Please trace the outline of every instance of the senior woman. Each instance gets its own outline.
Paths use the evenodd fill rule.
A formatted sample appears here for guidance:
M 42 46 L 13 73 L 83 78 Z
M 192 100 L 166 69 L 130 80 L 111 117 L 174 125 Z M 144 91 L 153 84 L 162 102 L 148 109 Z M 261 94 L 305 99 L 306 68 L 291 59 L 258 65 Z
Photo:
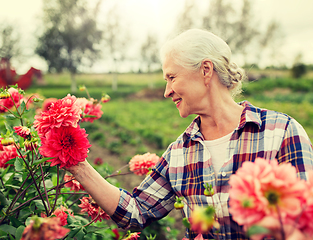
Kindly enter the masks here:
M 168 148 L 162 156 L 150 175 L 131 193 L 111 185 L 102 178 L 86 161 L 68 169 L 98 203 L 112 218 L 121 228 L 136 227 L 144 228 L 152 222 L 164 217 L 174 208 L 175 196 L 183 197 L 189 206 L 205 206 L 214 202 L 220 226 L 218 234 L 218 239 L 247 239 L 240 226 L 233 222 L 228 210 L 229 186 L 228 181 L 230 177 L 241 166 L 244 161 L 253 161 L 258 157 L 269 159 L 277 158 L 279 163 L 290 162 L 295 166 L 299 176 L 305 179 L 307 170 L 312 168 L 313 151 L 309 138 L 299 123 L 287 115 L 255 107 L 246 101 L 237 104 L 232 97 L 239 92 L 244 75 L 244 71 L 231 62 L 231 52 L 229 47 L 222 39 L 207 31 L 192 28 L 166 43 L 161 50 L 164 77 L 166 81 L 165 97 L 172 99 L 182 118 L 194 114 L 198 115 L 185 131 Z M 212 184 L 215 194 L 211 197 L 204 196 L 205 183 Z M 192 239 L 196 237 L 197 233 L 186 230 L 186 237 Z M 189 208 L 185 206 L 182 213 L 186 217 L 191 216 Z M 211 234 L 203 235 L 205 239 L 211 238 L 212 234 L 217 237 L 213 230 Z

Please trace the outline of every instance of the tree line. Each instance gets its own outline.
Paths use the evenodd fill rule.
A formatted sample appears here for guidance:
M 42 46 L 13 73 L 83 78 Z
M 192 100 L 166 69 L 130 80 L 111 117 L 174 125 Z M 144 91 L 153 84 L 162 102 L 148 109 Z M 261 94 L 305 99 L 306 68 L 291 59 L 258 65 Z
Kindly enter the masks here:
M 46 61 L 49 72 L 61 72 L 66 70 L 71 73 L 72 81 L 72 92 L 76 87 L 75 77 L 81 66 L 91 66 L 97 61 L 106 57 L 110 59 L 113 63 L 111 70 L 113 74 L 112 88 L 117 89 L 117 74 L 119 70 L 118 66 L 131 57 L 127 56 L 127 49 L 132 47 L 129 30 L 123 27 L 117 3 L 109 8 L 105 17 L 105 21 L 99 21 L 100 6 L 106 3 L 99 0 L 93 7 L 85 0 L 43 0 L 43 16 L 41 20 L 42 32 L 38 37 L 37 45 L 34 52 Z M 204 14 L 199 15 L 197 2 L 192 0 L 186 0 L 182 11 L 179 15 L 172 33 L 178 33 L 184 30 L 195 27 L 207 29 L 223 38 L 230 46 L 236 55 L 240 55 L 246 65 L 257 64 L 263 58 L 262 53 L 268 48 L 271 53 L 272 65 L 276 65 L 274 61 L 277 56 L 279 47 L 282 42 L 282 30 L 278 22 L 272 20 L 262 32 L 253 14 L 253 0 L 241 0 L 241 8 L 235 8 L 233 1 L 225 0 L 211 0 Z M 141 71 L 151 72 L 154 66 L 160 67 L 158 55 L 159 43 L 157 33 L 147 33 L 146 37 L 139 50 L 140 56 L 137 60 L 141 62 Z M 19 38 L 11 25 L 0 25 L 0 58 L 10 59 L 21 54 L 21 50 L 19 46 Z M 252 61 L 250 52 L 252 48 L 258 50 Z

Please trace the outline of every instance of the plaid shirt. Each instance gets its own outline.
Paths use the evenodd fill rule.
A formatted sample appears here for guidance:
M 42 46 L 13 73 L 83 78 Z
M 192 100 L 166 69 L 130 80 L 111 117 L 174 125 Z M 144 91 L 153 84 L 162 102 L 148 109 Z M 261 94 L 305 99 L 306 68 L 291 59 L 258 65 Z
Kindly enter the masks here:
M 122 189 L 119 204 L 112 218 L 121 228 L 144 228 L 152 222 L 164 217 L 174 208 L 175 196 L 183 196 L 190 206 L 196 205 L 203 206 L 214 203 L 220 224 L 219 239 L 247 239 L 241 228 L 232 219 L 228 211 L 229 187 L 228 181 L 230 177 L 241 166 L 244 161 L 253 161 L 258 157 L 269 159 L 277 159 L 279 163 L 288 162 L 295 166 L 298 174 L 302 179 L 307 179 L 307 171 L 312 168 L 313 153 L 311 143 L 306 133 L 300 124 L 292 118 L 284 114 L 254 107 L 247 100 L 240 103 L 244 108 L 239 125 L 234 131 L 229 142 L 225 161 L 216 178 L 214 172 L 209 151 L 205 147 L 203 137 L 199 129 L 201 119 L 197 116 L 186 130 L 175 142 L 171 144 L 163 155 L 151 174 L 135 189 L 132 194 Z M 204 195 L 204 182 L 212 185 L 215 193 L 212 198 Z M 184 217 L 190 216 L 190 210 L 186 204 L 182 212 Z M 192 239 L 198 234 L 186 231 L 186 236 Z M 204 239 L 213 239 L 211 234 L 203 234 Z

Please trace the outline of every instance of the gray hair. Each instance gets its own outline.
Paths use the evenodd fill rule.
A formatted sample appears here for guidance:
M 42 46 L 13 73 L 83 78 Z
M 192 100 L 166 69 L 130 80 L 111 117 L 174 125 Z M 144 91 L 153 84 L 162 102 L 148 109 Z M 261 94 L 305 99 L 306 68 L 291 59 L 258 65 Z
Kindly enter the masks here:
M 160 53 L 162 64 L 166 57 L 171 57 L 176 64 L 190 70 L 199 70 L 204 59 L 208 59 L 212 61 L 215 70 L 222 84 L 226 86 L 231 92 L 233 97 L 242 92 L 241 91 L 242 82 L 245 77 L 245 73 L 243 69 L 238 67 L 234 62 L 230 62 L 231 56 L 231 50 L 225 41 L 212 33 L 205 30 L 195 29 L 191 29 L 184 32 L 172 39 L 166 42 L 161 49 Z

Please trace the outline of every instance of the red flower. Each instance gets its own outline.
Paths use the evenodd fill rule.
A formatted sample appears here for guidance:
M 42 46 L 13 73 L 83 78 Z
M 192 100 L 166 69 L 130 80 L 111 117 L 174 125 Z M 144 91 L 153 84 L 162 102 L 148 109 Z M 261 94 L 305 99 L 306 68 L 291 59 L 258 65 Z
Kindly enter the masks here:
M 82 110 L 83 111 L 83 115 L 90 115 L 94 117 L 84 117 L 82 118 L 82 122 L 86 122 L 87 121 L 92 123 L 93 121 L 98 119 L 102 116 L 103 112 L 101 110 L 102 105 L 101 105 L 98 103 L 92 98 L 89 100 L 88 100 L 85 98 L 78 98 L 77 100 L 78 104 Z
M 69 190 L 73 191 L 78 192 L 76 191 L 82 190 L 84 191 L 85 190 L 83 186 L 76 180 L 75 179 L 74 177 L 67 174 L 65 174 L 64 179 L 65 183 L 66 182 L 70 180 L 73 180 L 65 184 L 65 187 L 70 187 L 71 189 Z
M 135 174 L 140 176 L 148 173 L 150 168 L 154 167 L 157 162 L 158 162 L 159 158 L 156 154 L 145 153 L 144 155 L 136 155 L 131 159 L 129 163 L 130 171 L 134 172 Z
M 6 146 L 2 146 L 2 152 L 0 149 L 0 168 L 5 168 L 9 165 L 5 163 L 12 159 L 18 157 L 18 154 L 15 146 L 13 145 L 10 145 Z
M 60 225 L 63 226 L 67 225 L 67 220 L 68 214 L 74 217 L 74 216 L 70 209 L 65 208 L 64 206 L 60 206 L 60 208 L 58 208 L 54 211 L 52 215 L 54 215 L 60 219 Z
M 114 240 L 119 240 L 120 236 L 120 235 L 117 229 L 113 229 L 112 232 L 113 232 L 115 236 L 114 235 Z
M 4 99 L 0 99 L 0 114 L 1 112 L 5 112 L 8 110 L 6 109 L 10 109 L 14 106 L 14 102 L 17 108 L 20 104 L 22 98 L 23 100 L 23 95 L 19 93 L 17 89 L 13 88 L 9 88 L 8 91 L 10 93 L 11 97 Z M 13 101 L 12 99 L 13 97 Z
M 101 209 L 97 203 L 93 200 L 91 196 L 87 197 L 83 197 L 81 200 L 80 198 L 81 204 L 79 205 L 78 206 L 83 209 L 81 211 L 82 213 L 87 212 L 89 217 L 90 215 L 92 219 L 92 220 L 96 220 L 94 222 L 100 221 L 101 223 L 102 219 L 110 219 L 110 217 L 105 211 Z M 100 214 L 99 212 L 100 210 Z
M 68 126 L 77 127 L 77 124 L 80 119 L 81 111 L 80 107 L 76 103 L 76 97 L 68 95 L 64 98 L 59 100 L 52 104 L 48 111 L 45 111 L 40 114 L 35 116 L 34 126 L 38 133 L 39 137 L 44 137 L 45 135 L 50 129 L 59 128 L 62 126 Z
M 42 155 L 46 157 L 52 157 L 54 158 L 46 161 L 51 162 L 51 167 L 60 163 L 60 167 L 69 167 L 74 165 L 85 160 L 87 156 L 88 150 L 90 146 L 85 130 L 78 127 L 66 127 L 54 128 L 45 134 L 47 135 L 42 138 L 42 145 L 39 150 Z
M 37 217 L 31 220 L 29 225 L 24 229 L 21 240 L 53 240 L 62 238 L 66 236 L 66 235 L 70 230 L 71 229 L 63 228 L 60 223 L 60 219 L 56 217 L 48 218 L 40 218 L 36 216 Z
M 48 98 L 46 99 L 45 99 L 42 105 L 42 111 L 48 111 L 53 104 L 59 100 L 56 98 Z
M 13 129 L 15 130 L 16 134 L 24 138 L 25 139 L 27 139 L 30 135 L 31 133 L 29 128 L 25 126 L 14 126 Z
M 94 161 L 94 162 L 95 165 L 99 165 L 103 164 L 103 160 L 99 157 L 97 157 Z

